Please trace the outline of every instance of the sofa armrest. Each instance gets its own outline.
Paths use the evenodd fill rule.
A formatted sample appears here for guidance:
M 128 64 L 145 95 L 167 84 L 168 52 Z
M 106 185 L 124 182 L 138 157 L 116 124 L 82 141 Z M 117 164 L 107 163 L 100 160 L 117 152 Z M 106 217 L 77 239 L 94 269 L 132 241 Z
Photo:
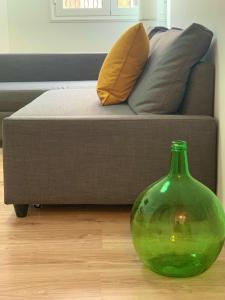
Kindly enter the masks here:
M 197 116 L 164 116 L 153 115 L 149 116 L 124 116 L 96 117 L 40 118 L 10 117 L 4 120 L 3 129 L 4 172 L 5 188 L 5 203 L 11 203 L 16 199 L 17 203 L 31 203 L 37 198 L 38 203 L 44 202 L 47 198 L 40 199 L 40 190 L 50 191 L 54 190 L 54 197 L 46 192 L 44 197 L 48 197 L 54 203 L 59 203 L 60 199 L 64 199 L 64 203 L 73 203 L 68 193 L 70 189 L 70 195 L 79 194 L 80 201 L 87 201 L 91 199 L 96 203 L 104 203 L 105 196 L 109 202 L 114 203 L 112 198 L 120 203 L 131 203 L 140 191 L 149 184 L 167 173 L 170 156 L 170 144 L 172 140 L 179 139 L 188 141 L 190 166 L 191 174 L 215 191 L 216 187 L 217 126 L 215 119 L 211 117 Z M 38 189 L 34 188 L 38 181 Z
M 102 53 L 94 53 L 92 54 L 0 54 L 0 82 L 18 82 L 53 81 L 66 81 L 89 80 L 97 80 L 99 71 L 106 54 Z

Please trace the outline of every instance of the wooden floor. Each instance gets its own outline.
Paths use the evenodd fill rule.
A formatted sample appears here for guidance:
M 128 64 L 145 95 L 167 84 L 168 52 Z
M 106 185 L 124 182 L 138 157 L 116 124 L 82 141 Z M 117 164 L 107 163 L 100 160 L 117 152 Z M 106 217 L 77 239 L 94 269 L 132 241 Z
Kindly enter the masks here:
M 208 300 L 225 300 L 225 250 L 216 263 L 209 271 L 198 277 L 187 279 L 177 279 L 165 278 L 146 270 L 138 260 L 131 243 L 129 227 L 129 218 L 130 208 L 62 207 L 48 207 L 41 209 L 32 208 L 29 212 L 29 216 L 24 219 L 16 219 L 12 207 L 3 205 L 3 183 L 1 166 L 1 195 L 2 199 L 0 209 L 0 300 L 43 300 L 115 300 L 191 300 L 195 299 Z M 2 161 L 2 152 L 0 157 Z

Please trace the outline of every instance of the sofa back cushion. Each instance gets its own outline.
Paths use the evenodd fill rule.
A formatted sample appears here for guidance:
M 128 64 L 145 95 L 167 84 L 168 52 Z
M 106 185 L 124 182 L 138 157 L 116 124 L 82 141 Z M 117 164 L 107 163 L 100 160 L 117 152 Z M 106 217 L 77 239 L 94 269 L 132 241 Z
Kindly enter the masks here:
M 100 68 L 106 56 L 106 53 L 84 53 L 80 54 L 76 53 L 55 53 L 23 54 L 19 53 L 17 54 L 11 53 L 9 54 L 0 54 L 0 82 L 34 82 L 57 81 L 76 81 L 97 80 Z
M 190 74 L 184 98 L 178 112 L 185 115 L 204 115 L 213 116 L 214 112 L 214 96 L 215 74 L 215 65 L 211 62 L 204 62 L 202 61 L 192 68 L 191 74 Z
M 131 107 L 136 113 L 141 114 L 155 113 L 158 114 L 169 114 L 177 112 L 183 99 L 191 69 L 207 52 L 213 36 L 212 32 L 198 24 L 193 24 L 184 31 L 174 29 L 154 35 L 151 41 L 152 48 L 149 60 L 142 75 L 141 76 L 128 100 Z

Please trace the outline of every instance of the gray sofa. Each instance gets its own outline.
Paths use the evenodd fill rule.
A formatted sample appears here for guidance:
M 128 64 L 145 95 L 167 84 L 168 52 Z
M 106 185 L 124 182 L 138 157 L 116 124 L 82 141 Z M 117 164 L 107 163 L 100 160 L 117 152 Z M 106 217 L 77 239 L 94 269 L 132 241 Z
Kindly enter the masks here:
M 217 125 L 213 116 L 214 76 L 214 67 L 209 63 L 201 62 L 193 68 L 183 102 L 176 115 L 138 115 L 133 112 L 127 103 L 105 107 L 100 105 L 96 94 L 95 81 L 105 54 L 68 55 L 0 55 L 0 69 L 8 70 L 0 75 L 0 110 L 3 114 L 10 114 L 23 106 L 24 107 L 3 120 L 3 152 L 4 160 L 5 204 L 14 204 L 17 217 L 25 217 L 29 204 L 131 204 L 144 188 L 167 172 L 170 155 L 169 148 L 171 141 L 175 139 L 188 140 L 190 168 L 193 175 L 216 192 Z M 56 85 L 57 89 L 42 93 Z M 32 103 L 28 103 L 38 95 Z M 58 81 L 63 81 L 63 85 Z

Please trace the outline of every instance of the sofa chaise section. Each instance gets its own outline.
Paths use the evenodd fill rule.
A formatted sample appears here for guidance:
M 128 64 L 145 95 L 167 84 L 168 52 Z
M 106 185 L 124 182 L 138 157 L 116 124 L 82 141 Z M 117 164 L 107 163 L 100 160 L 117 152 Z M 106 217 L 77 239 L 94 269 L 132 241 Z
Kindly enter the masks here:
M 142 189 L 168 171 L 168 147 L 172 139 L 184 139 L 189 143 L 190 153 L 190 165 L 193 175 L 215 191 L 216 187 L 216 122 L 214 118 L 209 116 L 147 115 L 135 115 L 126 103 L 109 107 L 98 106 L 95 90 L 90 89 L 88 93 L 81 89 L 66 91 L 51 91 L 44 94 L 16 113 L 4 120 L 3 134 L 4 138 L 4 160 L 5 204 L 14 204 L 16 211 L 26 210 L 29 204 L 131 204 Z M 86 103 L 84 111 L 82 103 Z

